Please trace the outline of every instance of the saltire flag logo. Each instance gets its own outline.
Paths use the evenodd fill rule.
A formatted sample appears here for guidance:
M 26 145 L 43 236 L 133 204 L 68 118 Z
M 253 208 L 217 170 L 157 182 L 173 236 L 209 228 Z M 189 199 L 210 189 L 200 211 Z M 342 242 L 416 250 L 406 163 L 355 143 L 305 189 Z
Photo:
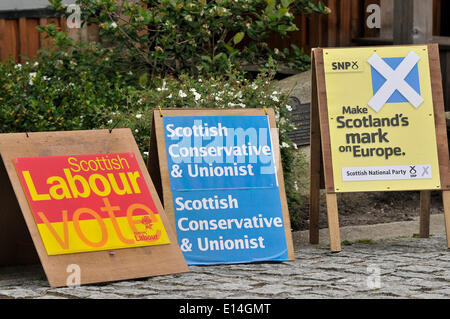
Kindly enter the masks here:
M 398 103 L 409 102 L 417 109 L 424 101 L 420 94 L 420 87 L 418 65 L 420 58 L 413 50 L 405 57 L 400 57 L 382 58 L 375 53 L 369 58 L 368 62 L 371 66 L 373 94 L 372 98 L 367 104 L 377 112 L 387 103 Z

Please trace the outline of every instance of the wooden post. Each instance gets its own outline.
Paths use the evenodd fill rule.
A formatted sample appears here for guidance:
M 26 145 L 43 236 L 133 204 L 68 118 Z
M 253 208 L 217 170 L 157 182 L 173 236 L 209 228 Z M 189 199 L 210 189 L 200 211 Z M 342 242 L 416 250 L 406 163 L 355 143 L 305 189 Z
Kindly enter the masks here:
M 444 214 L 445 218 L 445 225 L 447 241 L 447 246 L 450 250 L 450 191 L 448 191 L 444 190 L 442 195 L 443 197 Z
M 425 191 L 421 191 L 420 194 L 420 229 L 419 234 L 420 238 L 427 238 L 429 237 L 430 221 L 430 209 L 431 195 L 431 191 L 427 190 Z
M 394 26 L 393 30 L 394 36 L 394 44 L 423 44 L 432 42 L 433 20 L 433 0 L 394 0 Z
M 341 250 L 340 231 L 339 226 L 338 215 L 337 194 L 333 193 L 326 194 L 327 208 L 328 224 L 330 240 L 330 248 L 331 252 L 340 252 Z
M 316 73 L 314 65 L 314 55 L 313 53 L 312 60 L 311 85 L 312 89 L 310 109 L 311 109 L 310 114 L 310 187 L 309 210 L 309 236 L 311 244 L 319 244 L 319 219 L 320 197 L 320 190 L 321 166 L 322 157 L 321 144 L 320 123 L 319 118 Z
M 443 90 L 445 102 L 445 111 L 449 111 L 450 109 L 450 39 L 449 37 L 448 44 L 448 49 L 446 50 L 442 50 L 440 53 L 441 68 L 442 72 Z

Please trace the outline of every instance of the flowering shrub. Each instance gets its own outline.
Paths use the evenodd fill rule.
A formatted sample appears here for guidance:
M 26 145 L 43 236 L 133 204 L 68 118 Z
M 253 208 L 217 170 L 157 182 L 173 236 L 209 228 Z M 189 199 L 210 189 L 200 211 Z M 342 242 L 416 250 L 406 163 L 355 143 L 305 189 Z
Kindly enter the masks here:
M 0 132 L 20 132 L 29 131 L 89 129 L 97 128 L 108 120 L 104 115 L 105 109 L 120 109 L 124 107 L 128 90 L 124 76 L 117 72 L 113 67 L 114 63 L 107 50 L 102 50 L 96 47 L 86 47 L 85 50 L 69 51 L 56 51 L 52 53 L 42 53 L 39 59 L 30 63 L 16 64 L 12 62 L 0 64 Z
M 309 66 L 309 55 L 294 45 L 288 49 L 270 48 L 266 42 L 269 37 L 275 35 L 282 38 L 298 29 L 294 22 L 294 14 L 328 14 L 329 10 L 322 2 L 303 0 L 216 0 L 212 1 L 200 0 L 157 0 L 135 1 L 99 0 L 77 0 L 76 3 L 81 6 L 82 21 L 98 25 L 101 38 L 126 60 L 128 64 L 147 68 L 153 75 L 178 74 L 188 71 L 192 74 L 197 73 L 222 72 L 244 63 L 263 65 L 269 57 L 292 68 L 303 70 Z M 67 14 L 61 0 L 50 0 L 52 7 L 63 14 Z
M 133 132 L 143 155 L 146 160 L 148 153 L 148 147 L 150 140 L 149 128 L 151 125 L 153 110 L 158 107 L 165 108 L 213 108 L 217 109 L 244 108 L 274 108 L 279 134 L 280 151 L 282 160 L 287 198 L 293 225 L 297 225 L 302 203 L 299 188 L 304 187 L 307 164 L 305 157 L 300 153 L 296 151 L 297 147 L 289 138 L 286 133 L 295 128 L 288 119 L 290 107 L 288 93 L 282 93 L 273 89 L 273 75 L 270 68 L 260 73 L 254 80 L 250 80 L 237 71 L 227 76 L 207 76 L 194 77 L 184 74 L 177 77 L 154 78 L 150 84 L 151 89 L 145 89 L 147 83 L 140 82 L 143 87 L 130 93 L 129 98 L 129 107 L 125 112 L 111 111 L 107 127 L 118 123 L 118 126 L 129 127 Z M 302 216 L 303 220 L 308 217 Z
M 159 77 L 150 79 L 142 75 L 138 80 L 132 72 L 120 73 L 114 70 L 108 50 L 99 50 L 93 47 L 86 47 L 84 51 L 42 53 L 39 59 L 35 62 L 20 64 L 9 63 L 0 65 L 0 132 L 26 132 L 56 130 L 70 130 L 121 127 L 130 127 L 145 160 L 148 155 L 152 111 L 155 107 L 168 108 L 256 108 L 267 107 L 275 110 L 280 136 L 280 143 L 287 195 L 292 219 L 296 221 L 301 203 L 296 187 L 301 184 L 303 174 L 300 170 L 307 166 L 305 160 L 296 156 L 296 145 L 291 142 L 285 133 L 293 128 L 287 119 L 289 107 L 287 94 L 272 90 L 273 73 L 268 69 L 258 75 L 254 80 L 250 80 L 241 73 L 236 71 L 224 76 L 206 76 L 194 77 L 183 73 L 178 77 L 170 76 L 163 78 Z

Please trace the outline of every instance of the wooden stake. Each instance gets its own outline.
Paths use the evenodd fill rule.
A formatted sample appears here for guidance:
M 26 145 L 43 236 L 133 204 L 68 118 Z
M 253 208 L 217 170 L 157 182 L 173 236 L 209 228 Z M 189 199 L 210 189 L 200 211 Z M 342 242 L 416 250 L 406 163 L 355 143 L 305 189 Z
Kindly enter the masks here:
M 340 231 L 339 226 L 338 215 L 337 194 L 333 193 L 326 194 L 327 208 L 328 223 L 330 240 L 330 248 L 331 252 L 340 252 L 341 250 Z
M 450 191 L 446 190 L 444 190 L 442 195 L 443 199 L 444 213 L 445 221 L 445 225 L 447 241 L 447 246 L 450 250 Z
M 317 93 L 316 72 L 314 64 L 314 53 L 312 59 L 311 88 L 310 121 L 310 187 L 309 210 L 309 236 L 311 244 L 319 244 L 319 220 L 320 198 L 320 185 L 322 153 L 321 150 L 321 142 L 320 125 L 318 109 Z
M 421 191 L 420 194 L 420 229 L 419 234 L 420 238 L 428 238 L 429 236 L 430 230 L 429 232 L 430 226 L 430 207 L 431 195 L 431 191 L 427 190 L 425 191 Z

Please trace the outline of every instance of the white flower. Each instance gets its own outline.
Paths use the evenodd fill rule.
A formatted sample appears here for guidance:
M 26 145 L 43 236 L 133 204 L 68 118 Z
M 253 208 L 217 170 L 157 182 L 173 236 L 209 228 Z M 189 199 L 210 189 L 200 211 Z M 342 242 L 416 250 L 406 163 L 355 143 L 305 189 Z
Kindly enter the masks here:
M 118 27 L 116 26 L 118 26 L 116 22 L 112 22 L 110 26 L 112 26 L 110 27 L 114 29 Z
M 289 148 L 289 144 L 285 142 L 282 142 L 281 146 L 279 147 L 284 148 Z
M 37 75 L 37 74 L 36 72 L 32 72 L 28 75 L 30 76 L 29 85 L 33 85 L 33 81 L 34 81 Z
M 197 101 L 201 99 L 201 94 L 200 94 L 196 92 L 194 94 L 194 100 Z
M 271 98 L 274 102 L 279 102 L 279 99 L 275 96 L 272 95 Z
M 167 91 L 168 89 L 166 87 L 166 83 L 167 82 L 163 81 L 163 84 L 161 88 L 157 88 L 157 91 Z
M 140 131 L 137 129 L 135 129 L 135 132 L 138 133 Z
M 289 111 L 292 111 L 292 106 L 290 105 L 286 105 L 286 109 Z
M 186 15 L 185 18 L 186 21 L 190 22 L 194 21 L 193 20 L 192 16 L 188 15 Z
M 221 98 L 217 96 L 215 98 L 216 101 L 222 101 L 222 98 Z
M 178 93 L 179 97 L 183 98 L 187 96 L 188 95 L 181 90 L 180 89 Z
M 242 103 L 238 103 L 240 104 L 236 104 L 242 108 L 245 108 L 246 106 L 246 105 Z
M 139 119 L 142 117 L 142 114 L 138 113 L 137 115 L 136 113 L 136 118 Z
M 20 64 L 17 64 L 13 67 L 16 69 L 21 69 L 22 67 L 23 66 L 19 63 Z
M 298 149 L 298 147 L 296 143 L 293 143 L 293 147 L 296 149 Z
M 33 66 L 36 67 L 39 65 L 38 61 L 37 63 L 36 61 Z
M 70 69 L 74 69 L 77 65 L 78 64 L 74 61 L 72 59 L 69 63 L 69 65 Z
M 113 120 L 111 119 L 109 120 L 108 120 L 107 124 L 112 124 Z
M 142 98 L 138 100 L 137 103 L 137 104 L 141 105 L 143 103 L 143 99 Z
M 258 87 L 258 85 L 254 83 L 253 83 L 249 86 L 253 89 L 256 90 Z
M 171 93 L 170 95 L 166 97 L 169 99 L 173 98 L 172 97 L 172 94 Z
M 148 157 L 149 153 L 148 151 L 144 151 L 144 153 L 143 151 L 144 155 L 147 155 Z

